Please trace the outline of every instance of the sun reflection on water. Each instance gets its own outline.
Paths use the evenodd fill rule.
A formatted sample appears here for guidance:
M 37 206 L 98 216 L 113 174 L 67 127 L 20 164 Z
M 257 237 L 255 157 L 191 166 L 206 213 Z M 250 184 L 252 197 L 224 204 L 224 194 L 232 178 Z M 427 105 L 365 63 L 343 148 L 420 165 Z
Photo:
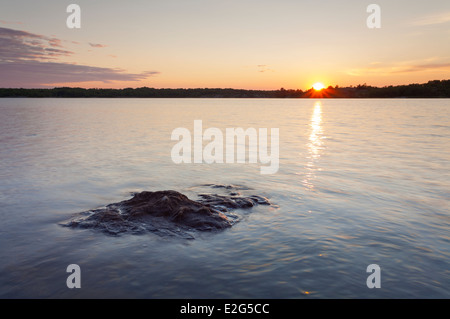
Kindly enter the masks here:
M 306 168 L 306 175 L 303 181 L 304 185 L 307 189 L 314 190 L 314 186 L 313 182 L 316 177 L 316 172 L 321 170 L 317 165 L 317 162 L 321 155 L 321 152 L 323 148 L 323 139 L 322 116 L 322 106 L 321 101 L 315 101 L 314 108 L 310 123 L 310 132 L 309 139 L 307 144 L 308 152 Z
M 319 101 L 315 103 L 314 110 L 311 120 L 310 127 L 311 125 L 311 132 L 309 138 L 310 143 L 308 145 L 311 157 L 314 159 L 320 158 L 320 151 L 323 144 L 322 140 L 323 130 L 321 125 L 322 123 L 322 117 L 321 102 Z

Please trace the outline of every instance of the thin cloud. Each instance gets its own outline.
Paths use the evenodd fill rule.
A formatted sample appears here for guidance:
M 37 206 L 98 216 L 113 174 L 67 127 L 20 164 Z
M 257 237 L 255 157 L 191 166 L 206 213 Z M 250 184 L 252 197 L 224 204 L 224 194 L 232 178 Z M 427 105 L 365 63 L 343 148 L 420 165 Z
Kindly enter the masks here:
M 8 77 L 0 77 L 0 86 L 5 87 L 39 87 L 51 85 L 57 83 L 92 82 L 96 82 L 110 83 L 114 81 L 140 81 L 156 75 L 161 72 L 150 71 L 139 73 L 128 73 L 121 69 L 105 68 L 64 63 L 33 61 L 18 61 L 9 63 L 0 63 L 0 74 L 8 74 Z
M 261 65 L 257 65 L 258 71 L 258 72 L 262 73 L 271 71 L 269 72 L 275 72 L 271 69 L 270 69 L 268 65 L 260 64 Z
M 440 24 L 450 22 L 450 12 L 443 12 L 441 13 L 424 16 L 412 22 L 412 25 L 419 26 L 424 26 Z
M 355 76 L 370 75 L 387 75 L 409 73 L 417 72 L 438 71 L 450 71 L 450 62 L 446 62 L 432 63 L 402 63 L 395 65 L 388 66 L 380 64 L 374 65 L 366 68 L 352 69 L 346 72 L 349 75 Z
M 62 57 L 72 57 L 75 53 L 64 48 L 62 40 L 28 32 L 0 27 L 0 75 L 0 87 L 43 87 L 58 83 L 98 82 L 109 83 L 115 81 L 140 81 L 161 73 L 157 71 L 147 71 L 139 73 L 129 73 L 122 69 L 116 68 L 107 68 L 84 65 L 78 65 L 74 63 L 59 62 Z
M 64 50 L 59 39 L 47 37 L 23 31 L 16 30 L 0 27 L 0 62 L 5 61 L 10 61 L 26 60 L 30 59 L 35 60 L 47 60 L 62 56 L 69 56 L 73 54 L 73 52 L 66 50 Z
M 17 21 L 12 21 L 0 20 L 0 24 L 10 25 L 13 24 L 19 24 L 19 25 L 23 24 L 23 22 Z
M 103 48 L 108 46 L 106 45 L 101 44 L 89 43 L 89 44 L 90 46 L 96 48 Z
M 63 47 L 62 42 L 60 39 L 55 38 L 51 38 L 49 41 L 49 45 L 50 45 L 54 47 L 61 47 L 61 48 Z
M 431 64 L 413 65 L 399 70 L 395 70 L 390 73 L 403 73 L 418 72 L 422 71 L 441 70 L 439 69 L 445 70 L 449 69 L 450 71 L 450 63 L 433 63 L 435 64 Z

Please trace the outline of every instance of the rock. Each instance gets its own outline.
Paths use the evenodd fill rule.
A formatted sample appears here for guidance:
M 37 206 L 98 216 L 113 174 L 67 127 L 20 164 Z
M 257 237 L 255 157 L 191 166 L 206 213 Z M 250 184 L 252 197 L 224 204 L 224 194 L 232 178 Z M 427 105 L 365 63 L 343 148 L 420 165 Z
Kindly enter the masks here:
M 248 208 L 258 204 L 270 205 L 269 201 L 263 197 L 254 195 L 246 197 L 234 192 L 225 195 L 213 194 L 199 194 L 199 201 L 194 201 L 179 192 L 171 190 L 153 192 L 145 191 L 136 194 L 130 199 L 108 205 L 101 208 L 80 213 L 66 223 L 62 223 L 62 226 L 97 229 L 111 235 L 118 235 L 122 233 L 130 233 L 137 234 L 149 231 L 158 233 L 162 235 L 175 235 L 187 238 L 193 238 L 189 231 L 207 231 L 222 230 L 230 227 L 238 220 L 238 216 L 230 212 L 229 209 Z
M 260 196 L 254 195 L 248 197 L 244 197 L 237 193 L 232 192 L 228 195 L 210 194 L 198 194 L 201 198 L 200 203 L 208 205 L 215 207 L 220 210 L 234 209 L 241 208 L 249 208 L 254 206 L 258 204 L 266 205 L 270 205 L 268 199 Z
M 149 192 L 145 191 L 137 194 L 131 199 L 120 203 L 122 211 L 127 217 L 127 219 L 137 219 L 144 218 L 148 216 L 161 217 L 165 218 L 173 222 L 200 230 L 223 229 L 231 226 L 230 222 L 224 214 L 210 207 L 189 199 L 184 195 L 178 192 L 171 190 L 165 191 Z

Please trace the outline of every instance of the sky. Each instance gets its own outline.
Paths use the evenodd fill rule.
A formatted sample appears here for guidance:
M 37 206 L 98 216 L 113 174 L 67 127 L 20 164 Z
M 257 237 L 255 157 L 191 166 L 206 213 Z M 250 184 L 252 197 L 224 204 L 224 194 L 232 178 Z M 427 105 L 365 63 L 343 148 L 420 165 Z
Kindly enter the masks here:
M 42 0 L 38 1 L 0 0 L 0 87 L 16 87 L 33 88 L 66 86 L 92 88 L 154 87 L 159 88 L 233 88 L 269 90 L 282 88 L 308 90 L 315 82 L 321 82 L 326 86 L 346 86 L 362 84 L 381 86 L 417 83 L 450 78 L 450 1 L 440 0 L 270 0 L 229 0 L 225 1 L 205 0 L 133 0 L 127 1 L 107 0 Z M 65 22 L 70 14 L 65 10 L 73 2 L 81 7 L 81 28 L 70 29 Z M 366 22 L 369 15 L 366 8 L 373 2 L 381 7 L 381 28 L 369 29 Z

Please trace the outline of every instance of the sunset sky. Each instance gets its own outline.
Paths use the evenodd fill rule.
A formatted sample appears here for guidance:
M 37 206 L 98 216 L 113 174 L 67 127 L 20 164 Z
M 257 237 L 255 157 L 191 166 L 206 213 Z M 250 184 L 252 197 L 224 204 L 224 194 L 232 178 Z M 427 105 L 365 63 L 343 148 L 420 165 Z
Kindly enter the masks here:
M 145 86 L 159 88 L 213 88 L 274 89 L 285 88 L 307 90 L 316 82 L 342 86 L 364 84 L 378 86 L 417 83 L 450 78 L 450 1 L 438 0 L 373 0 L 369 1 L 355 0 L 277 0 L 232 0 L 224 1 L 202 0 L 129 1 L 105 0 L 40 1 L 2 0 L 0 4 L 0 87 L 44 87 L 67 86 L 108 88 L 141 87 Z M 71 2 L 81 6 L 81 29 L 68 29 L 66 8 Z M 372 3 L 381 5 L 381 29 L 368 29 L 366 7 Z

